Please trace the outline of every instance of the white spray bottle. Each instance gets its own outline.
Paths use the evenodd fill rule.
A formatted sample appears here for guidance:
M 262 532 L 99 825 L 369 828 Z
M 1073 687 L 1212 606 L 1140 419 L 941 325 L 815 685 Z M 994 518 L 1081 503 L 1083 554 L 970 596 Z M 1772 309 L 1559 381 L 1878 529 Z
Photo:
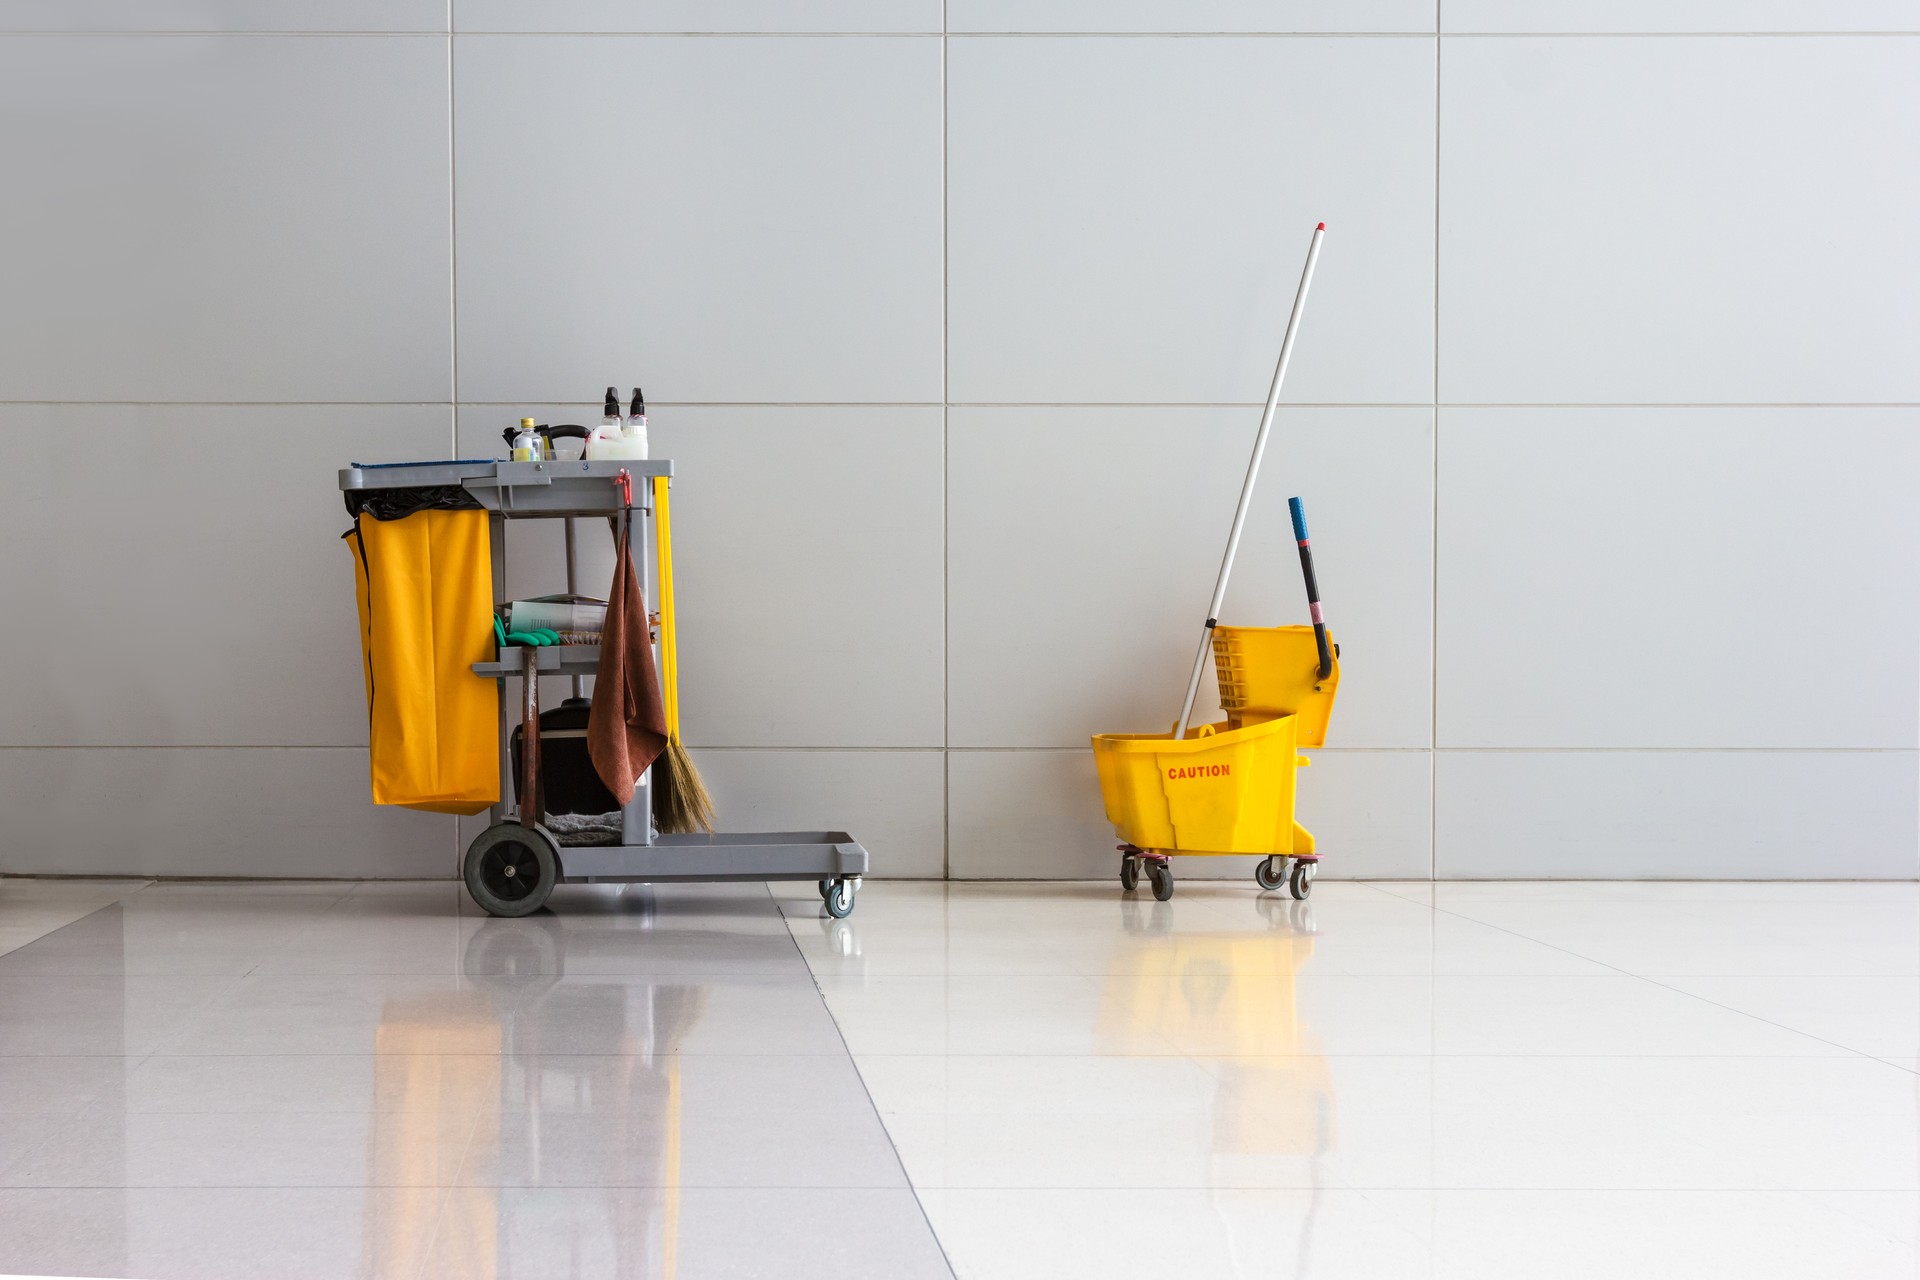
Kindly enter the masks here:
M 633 456 L 644 459 L 649 456 L 649 448 L 645 402 L 642 389 L 636 385 L 633 391 L 630 414 L 623 430 L 630 448 L 637 446 L 637 452 Z

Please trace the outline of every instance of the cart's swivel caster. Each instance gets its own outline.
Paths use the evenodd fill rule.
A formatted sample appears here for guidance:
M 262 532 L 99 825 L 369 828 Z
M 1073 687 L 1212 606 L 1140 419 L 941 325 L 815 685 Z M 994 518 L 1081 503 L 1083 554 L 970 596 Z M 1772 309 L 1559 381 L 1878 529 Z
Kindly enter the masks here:
M 850 915 L 855 905 L 856 887 L 854 880 L 842 877 L 831 882 L 829 890 L 823 894 L 824 905 L 829 915 L 837 919 L 843 919 Z
M 1254 869 L 1254 878 L 1258 886 L 1264 891 L 1277 890 L 1287 883 L 1287 858 L 1280 855 L 1273 855 L 1259 860 Z
M 1126 852 L 1123 856 L 1119 876 L 1123 891 L 1132 892 L 1139 886 L 1140 862 L 1138 855 Z
M 823 901 L 831 897 L 834 885 L 834 881 L 830 878 L 823 878 L 818 883 L 818 891 Z
M 1147 869 L 1153 895 L 1157 901 L 1168 901 L 1174 894 L 1174 879 L 1170 863 L 1163 859 L 1150 862 Z
M 1289 881 L 1289 891 L 1295 900 L 1306 900 L 1309 896 L 1317 868 L 1317 861 L 1296 860 Z
M 543 828 L 510 821 L 497 824 L 482 832 L 470 845 L 463 863 L 463 879 L 475 903 L 492 915 L 502 917 L 522 917 L 539 909 L 547 900 L 558 877 L 557 845 Z

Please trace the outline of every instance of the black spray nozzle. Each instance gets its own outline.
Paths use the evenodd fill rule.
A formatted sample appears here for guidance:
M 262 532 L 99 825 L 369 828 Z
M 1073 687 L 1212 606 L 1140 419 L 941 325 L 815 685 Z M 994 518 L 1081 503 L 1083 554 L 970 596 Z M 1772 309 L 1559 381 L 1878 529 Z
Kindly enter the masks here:
M 605 416 L 617 419 L 620 415 L 619 397 L 616 387 L 610 386 L 606 389 L 603 412 Z
M 636 386 L 633 391 L 631 403 L 631 416 L 637 418 L 645 416 L 646 410 L 643 391 L 640 387 Z

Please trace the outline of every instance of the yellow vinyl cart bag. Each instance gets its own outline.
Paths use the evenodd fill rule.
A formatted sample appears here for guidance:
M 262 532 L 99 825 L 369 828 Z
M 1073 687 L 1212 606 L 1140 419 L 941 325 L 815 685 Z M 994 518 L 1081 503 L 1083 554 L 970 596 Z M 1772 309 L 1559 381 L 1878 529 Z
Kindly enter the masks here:
M 441 813 L 474 814 L 496 803 L 500 797 L 497 683 L 472 672 L 472 664 L 494 659 L 489 518 L 485 510 L 426 509 L 384 520 L 363 506 L 345 539 L 355 559 L 357 598 L 368 706 L 372 801 Z

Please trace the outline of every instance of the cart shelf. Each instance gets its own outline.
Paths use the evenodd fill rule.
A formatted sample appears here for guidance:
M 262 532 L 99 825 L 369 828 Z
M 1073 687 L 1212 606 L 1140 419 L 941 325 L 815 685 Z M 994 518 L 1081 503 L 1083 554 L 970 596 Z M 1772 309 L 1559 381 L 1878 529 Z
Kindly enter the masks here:
M 599 667 L 600 645 L 563 645 L 535 648 L 536 670 L 540 675 L 595 675 Z M 502 655 L 497 661 L 475 663 L 471 667 L 475 674 L 491 678 L 516 677 L 524 674 L 524 649 L 516 646 L 501 651 Z

